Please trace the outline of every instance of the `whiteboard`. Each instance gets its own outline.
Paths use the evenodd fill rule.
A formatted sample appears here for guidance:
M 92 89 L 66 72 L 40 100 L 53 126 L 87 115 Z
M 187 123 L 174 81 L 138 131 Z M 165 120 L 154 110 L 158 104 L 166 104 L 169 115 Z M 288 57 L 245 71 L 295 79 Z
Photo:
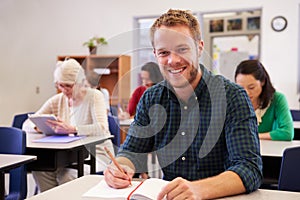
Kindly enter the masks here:
M 237 66 L 241 61 L 249 59 L 249 55 L 248 52 L 242 52 L 238 51 L 238 52 L 233 51 L 230 51 L 226 52 L 220 52 L 219 63 L 219 70 L 218 68 L 219 73 L 227 78 L 233 82 L 234 82 L 234 76 L 235 70 Z

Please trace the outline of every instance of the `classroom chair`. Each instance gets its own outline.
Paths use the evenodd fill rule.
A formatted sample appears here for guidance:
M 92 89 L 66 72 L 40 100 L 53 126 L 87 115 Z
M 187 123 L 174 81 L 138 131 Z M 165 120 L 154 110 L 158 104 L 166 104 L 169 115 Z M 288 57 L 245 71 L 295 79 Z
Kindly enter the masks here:
M 300 147 L 292 147 L 294 148 L 289 148 L 285 149 L 283 155 L 282 159 L 280 172 L 278 184 L 278 189 L 281 190 L 289 191 L 300 192 L 300 175 L 299 171 L 300 167 Z
M 110 114 L 114 116 L 118 116 L 118 110 L 116 106 L 110 106 Z
M 293 120 L 294 121 L 300 121 L 300 110 L 290 110 Z
M 26 112 L 28 113 L 23 113 L 14 115 L 13 121 L 12 123 L 12 127 L 13 127 L 17 128 L 22 129 L 23 124 L 28 117 L 28 114 L 34 114 L 34 112 Z M 34 193 L 35 196 L 38 192 L 38 188 L 39 187 L 35 186 Z
M 121 142 L 120 133 L 120 123 L 118 117 L 113 115 L 108 115 L 108 119 L 109 129 L 110 133 L 115 137 L 112 140 L 114 147 L 115 152 L 116 154 L 119 146 L 120 148 L 120 140 Z
M 32 114 L 35 112 L 27 112 L 29 113 L 16 114 L 13 119 L 12 126 L 12 127 L 16 127 L 17 128 L 22 129 L 22 126 L 24 122 L 28 117 L 28 114 Z
M 120 143 L 121 139 L 120 134 L 120 125 L 118 117 L 113 115 L 108 115 L 108 119 L 109 129 L 110 133 L 115 137 L 111 139 L 113 140 L 112 141 L 114 149 L 115 155 L 118 151 L 119 146 L 120 148 Z M 96 172 L 96 174 L 103 175 L 103 171 L 98 171 L 100 172 Z
M 294 109 L 290 110 L 293 120 L 294 121 L 300 121 L 300 110 L 292 110 Z M 296 140 L 300 140 L 300 129 L 296 128 L 294 128 L 294 138 L 292 139 Z
M 12 127 L 0 127 L 0 153 L 7 154 L 17 154 L 21 155 L 25 153 L 26 145 L 26 133 L 20 129 Z M 25 199 L 27 195 L 27 175 L 26 166 L 24 165 L 9 171 L 9 192 L 7 196 L 6 195 L 5 200 L 16 200 Z

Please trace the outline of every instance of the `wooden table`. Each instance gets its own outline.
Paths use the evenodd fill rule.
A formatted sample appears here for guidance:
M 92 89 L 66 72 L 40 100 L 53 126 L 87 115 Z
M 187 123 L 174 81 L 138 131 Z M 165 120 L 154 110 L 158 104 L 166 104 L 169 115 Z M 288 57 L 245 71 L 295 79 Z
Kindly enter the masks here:
M 95 173 L 95 163 L 96 165 L 95 156 L 95 151 L 96 145 L 100 144 L 106 140 L 112 138 L 113 136 L 106 137 L 100 136 L 87 136 L 82 139 L 68 143 L 37 143 L 32 141 L 46 136 L 42 134 L 34 133 L 27 133 L 27 141 L 26 154 L 32 155 L 36 155 L 38 159 L 34 162 L 29 164 L 27 168 L 28 170 L 39 171 L 55 171 L 59 167 L 67 167 L 74 163 L 77 163 L 78 177 L 83 176 L 84 161 L 90 154 L 91 173 Z
M 99 198 L 82 197 L 83 194 L 100 182 L 103 178 L 103 176 L 97 175 L 87 175 L 74 180 L 46 191 L 30 198 L 27 200 L 45 200 L 43 199 L 51 200 L 62 199 L 83 200 L 99 200 Z M 258 200 L 262 199 L 273 200 L 293 200 L 300 199 L 300 193 L 292 192 L 279 191 L 267 190 L 262 190 L 260 189 L 250 194 L 245 194 L 224 198 L 222 199 L 231 200 Z
M 4 200 L 5 198 L 5 172 L 7 172 L 10 170 L 33 161 L 36 160 L 37 157 L 36 156 L 24 155 L 6 154 L 0 154 L 0 200 Z

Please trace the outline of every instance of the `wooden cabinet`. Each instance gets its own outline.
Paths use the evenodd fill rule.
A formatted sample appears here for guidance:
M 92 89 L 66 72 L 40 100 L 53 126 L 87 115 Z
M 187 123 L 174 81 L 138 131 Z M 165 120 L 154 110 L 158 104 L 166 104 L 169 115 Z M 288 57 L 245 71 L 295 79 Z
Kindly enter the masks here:
M 66 55 L 58 56 L 57 59 L 63 61 L 66 57 L 73 58 L 79 62 L 85 70 L 92 70 L 96 69 L 98 71 L 102 71 L 100 81 L 101 86 L 109 90 L 110 96 L 111 105 L 117 106 L 119 104 L 123 106 L 126 105 L 129 100 L 130 94 L 130 86 L 131 88 L 130 81 L 131 57 L 126 55 L 92 55 L 84 56 Z

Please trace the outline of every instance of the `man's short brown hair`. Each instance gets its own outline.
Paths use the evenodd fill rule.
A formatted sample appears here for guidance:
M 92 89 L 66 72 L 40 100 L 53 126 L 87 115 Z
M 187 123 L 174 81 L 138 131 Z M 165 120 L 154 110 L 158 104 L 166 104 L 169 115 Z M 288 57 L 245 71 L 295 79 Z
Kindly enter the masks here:
M 193 39 L 197 42 L 201 40 L 201 35 L 200 26 L 198 21 L 196 17 L 194 17 L 192 13 L 190 11 L 186 10 L 177 10 L 169 9 L 167 13 L 165 13 L 158 18 L 153 24 L 150 31 L 151 42 L 153 47 L 154 47 L 154 34 L 156 30 L 162 26 L 166 26 L 169 27 L 179 25 L 184 25 L 188 27 L 192 35 Z

